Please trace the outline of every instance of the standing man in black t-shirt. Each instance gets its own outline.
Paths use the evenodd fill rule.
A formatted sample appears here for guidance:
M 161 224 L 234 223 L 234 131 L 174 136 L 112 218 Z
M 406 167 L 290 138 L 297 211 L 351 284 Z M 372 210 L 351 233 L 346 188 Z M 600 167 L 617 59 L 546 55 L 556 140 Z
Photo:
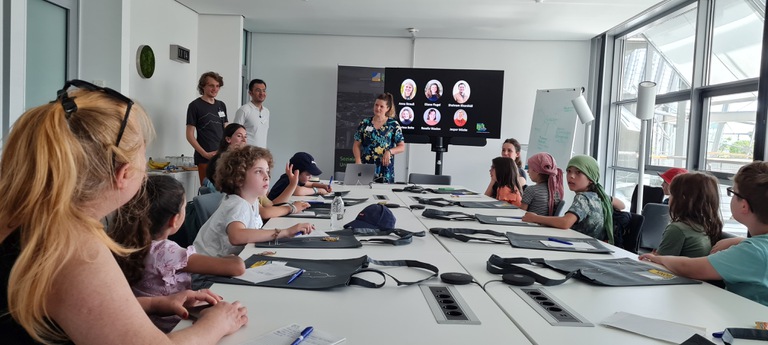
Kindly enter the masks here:
M 187 140 L 195 150 L 193 162 L 197 165 L 201 186 L 205 177 L 206 168 L 209 160 L 214 156 L 223 137 L 223 131 L 228 123 L 226 107 L 223 102 L 215 99 L 220 89 L 223 85 L 223 78 L 216 72 L 206 72 L 199 78 L 198 89 L 201 96 L 190 103 L 187 110 L 186 133 Z

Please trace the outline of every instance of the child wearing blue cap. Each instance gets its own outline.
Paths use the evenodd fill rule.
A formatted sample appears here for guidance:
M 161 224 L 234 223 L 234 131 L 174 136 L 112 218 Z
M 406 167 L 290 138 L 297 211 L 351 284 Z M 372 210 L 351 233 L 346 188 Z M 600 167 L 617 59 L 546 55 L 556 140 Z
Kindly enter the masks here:
M 323 184 L 319 182 L 308 182 L 312 176 L 318 176 L 322 174 L 314 159 L 309 153 L 303 152 L 297 152 L 289 161 L 289 169 L 299 176 L 298 181 L 294 182 L 286 174 L 282 174 L 273 186 L 268 195 L 269 200 L 274 200 L 280 196 L 286 189 L 295 189 L 291 194 L 297 196 L 314 195 L 324 195 L 332 192 L 332 187 L 328 184 Z

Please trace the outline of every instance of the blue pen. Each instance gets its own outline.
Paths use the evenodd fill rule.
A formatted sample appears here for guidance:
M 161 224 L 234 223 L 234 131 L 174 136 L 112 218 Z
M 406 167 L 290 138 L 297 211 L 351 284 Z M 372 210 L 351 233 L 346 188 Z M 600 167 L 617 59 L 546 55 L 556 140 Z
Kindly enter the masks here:
M 567 245 L 573 245 L 573 243 L 563 240 L 557 238 L 549 237 L 548 240 L 554 242 L 561 243 Z
M 305 269 L 300 269 L 299 271 L 294 274 L 293 275 L 288 281 L 287 284 L 289 284 L 291 283 L 305 272 Z
M 329 186 L 331 186 L 333 182 L 334 177 L 333 175 L 330 177 Z
M 309 326 L 311 327 L 306 327 L 301 333 L 297 339 L 293 341 L 291 345 L 297 345 L 307 338 L 312 332 L 313 331 L 313 327 Z

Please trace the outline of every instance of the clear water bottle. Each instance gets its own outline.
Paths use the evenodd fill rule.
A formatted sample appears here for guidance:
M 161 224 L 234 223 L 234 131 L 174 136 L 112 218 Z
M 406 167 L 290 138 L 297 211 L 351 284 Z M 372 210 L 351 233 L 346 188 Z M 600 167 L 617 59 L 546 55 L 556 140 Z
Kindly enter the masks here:
M 341 192 L 335 192 L 334 194 L 335 196 L 332 202 L 331 207 L 331 230 L 341 230 L 343 227 L 344 205 Z

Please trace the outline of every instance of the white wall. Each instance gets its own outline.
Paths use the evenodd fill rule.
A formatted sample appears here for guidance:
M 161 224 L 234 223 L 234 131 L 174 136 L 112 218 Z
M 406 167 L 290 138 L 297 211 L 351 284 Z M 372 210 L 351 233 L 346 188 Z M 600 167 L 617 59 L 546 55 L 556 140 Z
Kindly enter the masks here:
M 268 93 L 264 105 L 270 109 L 271 119 L 267 146 L 273 154 L 275 161 L 273 180 L 280 176 L 288 160 L 295 152 L 304 151 L 311 153 L 327 179 L 333 170 L 337 75 L 337 65 L 381 67 L 388 66 L 410 66 L 410 39 L 350 37 L 311 35 L 253 34 L 252 57 L 250 63 L 251 77 L 266 80 Z M 398 160 L 397 165 L 404 164 L 402 160 Z
M 186 111 L 189 102 L 199 96 L 196 87 L 199 76 L 197 72 L 198 46 L 198 14 L 173 1 L 167 0 L 130 0 L 129 12 L 122 17 L 130 22 L 130 37 L 128 53 L 128 81 L 129 87 L 126 93 L 137 101 L 145 108 L 153 122 L 158 136 L 147 148 L 147 157 L 161 158 L 167 155 L 192 155 L 193 150 L 185 138 Z M 149 79 L 141 78 L 136 69 L 136 51 L 140 45 L 148 45 L 153 48 L 156 60 L 155 74 Z M 170 60 L 170 44 L 183 45 L 191 50 L 191 63 L 187 64 Z
M 214 71 L 220 74 L 224 80 L 224 85 L 220 90 L 217 98 L 225 103 L 227 107 L 229 121 L 233 122 L 235 113 L 241 104 L 242 88 L 241 84 L 243 59 L 243 17 L 238 15 L 198 15 L 198 36 L 197 71 L 198 76 L 209 71 Z
M 128 63 L 128 58 L 121 55 L 122 31 L 122 0 L 80 0 L 80 21 L 79 40 L 80 44 L 79 65 L 79 78 L 88 81 L 103 81 L 106 86 L 121 91 L 121 68 L 122 62 Z
M 380 67 L 409 67 L 411 63 L 411 39 L 349 37 L 305 35 L 254 34 L 251 65 L 252 78 L 264 78 L 268 85 L 268 96 L 265 103 L 273 115 L 268 144 L 275 157 L 276 177 L 293 152 L 304 150 L 313 154 L 323 172 L 332 170 L 335 122 L 336 80 L 337 65 Z M 475 190 L 484 191 L 489 179 L 488 171 L 491 159 L 499 155 L 503 138 L 513 137 L 527 144 L 531 124 L 536 89 L 587 86 L 589 61 L 589 41 L 525 41 L 417 39 L 415 67 L 505 70 L 505 84 L 501 140 L 489 140 L 487 147 L 472 147 L 450 146 L 444 157 L 443 174 L 453 175 L 453 183 L 465 186 Z M 409 172 L 433 173 L 435 155 L 427 144 L 409 145 Z M 580 151 L 583 136 L 578 128 L 575 150 Z M 397 180 L 405 180 L 407 176 L 397 176 Z

